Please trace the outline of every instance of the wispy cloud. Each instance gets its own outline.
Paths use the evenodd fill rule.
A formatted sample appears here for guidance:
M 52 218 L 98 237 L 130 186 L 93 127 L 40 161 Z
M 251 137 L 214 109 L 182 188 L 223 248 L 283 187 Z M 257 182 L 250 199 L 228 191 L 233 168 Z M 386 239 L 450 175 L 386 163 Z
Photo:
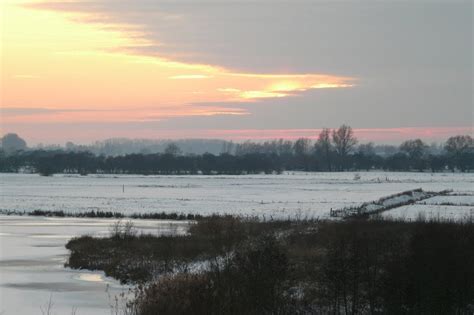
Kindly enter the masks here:
M 118 123 L 123 123 L 147 121 L 162 121 L 168 119 L 180 117 L 206 116 L 227 115 L 249 115 L 248 111 L 242 108 L 208 104 L 187 104 L 177 107 L 172 105 L 160 106 L 158 109 L 153 107 L 141 108 L 133 108 L 111 109 L 102 108 L 88 109 L 62 109 L 44 108 L 40 107 L 36 108 L 1 108 L 2 122 L 6 124 L 24 124 L 35 123 L 46 124 L 69 123 L 87 123 L 96 122 L 109 123 L 113 122 Z
M 185 74 L 181 75 L 175 75 L 168 78 L 172 79 L 207 79 L 212 78 L 212 76 L 201 74 Z

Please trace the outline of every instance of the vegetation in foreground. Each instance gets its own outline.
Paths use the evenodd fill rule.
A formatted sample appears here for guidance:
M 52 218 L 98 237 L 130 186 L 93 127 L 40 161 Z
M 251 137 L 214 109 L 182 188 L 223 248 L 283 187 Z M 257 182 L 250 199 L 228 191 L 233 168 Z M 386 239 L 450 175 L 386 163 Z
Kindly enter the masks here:
M 407 222 L 375 220 L 351 220 L 339 222 L 304 221 L 277 221 L 263 222 L 229 217 L 209 217 L 199 221 L 190 228 L 190 234 L 183 236 L 163 236 L 137 235 L 130 224 L 117 224 L 109 238 L 82 237 L 71 240 L 66 246 L 71 252 L 67 265 L 73 268 L 100 269 L 123 282 L 138 283 L 134 291 L 134 297 L 121 312 L 125 314 L 153 314 L 472 314 L 474 307 L 474 222 L 457 223 L 429 221 Z

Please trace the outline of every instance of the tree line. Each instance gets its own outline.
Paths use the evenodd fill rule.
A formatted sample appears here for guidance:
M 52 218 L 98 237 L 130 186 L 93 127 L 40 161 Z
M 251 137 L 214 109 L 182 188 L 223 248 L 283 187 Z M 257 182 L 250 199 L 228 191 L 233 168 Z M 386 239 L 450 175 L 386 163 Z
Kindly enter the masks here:
M 408 171 L 474 171 L 474 141 L 470 135 L 460 135 L 449 138 L 439 152 L 433 152 L 428 145 L 419 139 L 405 141 L 393 152 L 385 155 L 377 154 L 373 143 L 359 145 L 351 127 L 344 124 L 337 129 L 331 130 L 326 128 L 321 131 L 316 142 L 312 143 L 309 138 L 302 138 L 292 141 L 282 139 L 263 143 L 247 142 L 229 145 L 218 155 L 209 153 L 183 155 L 176 144 L 170 143 L 162 153 L 146 154 L 142 153 L 113 156 L 97 155 L 85 151 L 51 150 L 22 150 L 11 153 L 0 151 L 0 172 L 15 172 L 28 171 L 48 175 L 56 173 L 87 174 L 105 173 L 116 174 L 141 174 L 148 175 L 157 174 L 170 175 L 199 174 L 233 174 L 280 173 L 284 171 L 351 171 L 367 170 Z

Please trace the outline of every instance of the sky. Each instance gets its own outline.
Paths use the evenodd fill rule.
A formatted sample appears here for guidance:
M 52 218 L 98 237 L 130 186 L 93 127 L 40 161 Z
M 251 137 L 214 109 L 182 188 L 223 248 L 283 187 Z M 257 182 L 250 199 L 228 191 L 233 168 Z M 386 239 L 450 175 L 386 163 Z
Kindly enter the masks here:
M 419 137 L 428 141 L 441 141 L 454 134 L 473 134 L 473 1 L 418 1 L 218 0 L 129 0 L 63 0 L 48 1 L 2 0 L 0 4 L 1 18 L 1 133 L 16 132 L 30 144 L 75 142 L 81 144 L 112 137 L 141 138 L 217 138 L 238 140 L 253 139 L 316 137 L 322 127 L 335 128 L 344 123 L 351 125 L 361 141 L 396 143 L 406 139 Z

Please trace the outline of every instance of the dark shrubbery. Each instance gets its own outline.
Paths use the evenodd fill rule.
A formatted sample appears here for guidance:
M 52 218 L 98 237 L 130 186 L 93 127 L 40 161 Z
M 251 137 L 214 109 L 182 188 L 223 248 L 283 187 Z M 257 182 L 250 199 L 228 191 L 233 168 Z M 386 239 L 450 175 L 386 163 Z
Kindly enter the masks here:
M 139 286 L 135 291 L 136 299 L 128 304 L 128 313 L 133 314 L 149 315 L 160 314 L 187 314 L 191 313 L 198 314 L 205 314 L 208 309 L 212 304 L 212 300 L 209 294 L 210 289 L 207 275 L 183 273 L 172 276 L 164 276 L 159 281 L 146 286 Z
M 320 248 L 321 252 L 311 257 L 299 260 L 309 274 L 313 274 L 305 292 L 306 303 L 312 305 L 318 312 L 344 314 L 364 313 L 413 314 L 470 314 L 474 305 L 474 223 L 463 224 L 444 222 L 417 222 L 413 223 L 382 221 L 351 221 L 339 223 L 321 223 L 319 232 L 310 237 L 314 242 L 312 246 L 302 242 L 304 238 L 296 237 L 292 239 L 293 245 L 289 248 Z
M 169 220 L 197 220 L 202 219 L 205 217 L 203 215 L 197 214 L 187 213 L 189 214 L 179 213 L 153 212 L 155 213 L 137 213 L 130 215 L 130 218 L 135 219 L 148 219 Z
M 123 223 L 117 223 L 112 226 L 111 236 L 106 238 L 93 238 L 86 236 L 72 239 L 65 246 L 72 252 L 66 265 L 72 268 L 98 270 L 104 270 L 107 275 L 112 276 L 125 283 L 130 282 L 143 282 L 151 280 L 158 274 L 172 272 L 176 270 L 186 269 L 188 264 L 197 260 L 205 260 L 225 254 L 243 241 L 260 235 L 270 228 L 269 223 L 267 229 L 258 228 L 262 224 L 256 221 L 239 219 L 229 216 L 212 216 L 203 219 L 190 226 L 190 234 L 183 236 L 170 236 L 134 235 L 125 238 L 116 236 L 123 234 L 120 229 L 124 227 Z
M 66 266 L 79 269 L 102 270 L 108 275 L 118 279 L 124 283 L 149 281 L 154 279 L 156 275 L 170 272 L 179 269 L 181 265 L 214 253 L 209 252 L 208 242 L 199 238 L 192 238 L 188 236 L 178 236 L 174 237 L 168 236 L 157 237 L 148 235 L 138 235 L 128 238 L 112 237 L 106 238 L 93 238 L 86 236 L 70 240 L 66 246 L 71 252 Z
M 137 297 L 128 307 L 136 314 L 148 315 L 155 314 L 254 314 L 277 313 L 289 313 L 290 298 L 284 296 L 284 282 L 287 276 L 288 268 L 288 261 L 283 248 L 271 237 L 260 237 L 237 248 L 233 255 L 212 263 L 208 271 L 197 274 L 179 274 L 164 277 L 148 286 L 141 287 L 136 291 Z
M 188 213 L 188 214 L 172 212 L 170 213 L 163 212 L 141 213 L 136 213 L 129 215 L 125 215 L 119 212 L 105 211 L 95 210 L 83 212 L 65 212 L 61 210 L 34 210 L 29 212 L 25 211 L 9 210 L 0 210 L 0 214 L 5 215 L 25 215 L 34 216 L 57 217 L 87 218 L 115 218 L 120 219 L 122 218 L 156 220 L 175 220 L 179 221 L 190 220 L 201 220 L 209 217 L 198 214 L 194 214 Z
M 80 217 L 93 218 L 123 218 L 124 216 L 123 214 L 118 212 L 104 211 L 96 211 L 92 210 L 92 211 L 73 213 L 65 212 L 61 210 L 56 211 L 50 210 L 35 210 L 30 212 L 24 213 L 32 216 L 36 216 L 59 217 L 75 217 L 82 218 Z
M 127 282 L 141 282 L 127 311 L 132 314 L 355 314 L 472 314 L 474 307 L 474 223 L 428 222 L 408 222 L 373 220 L 352 220 L 339 222 L 285 221 L 260 222 L 229 217 L 213 217 L 199 221 L 191 227 L 189 235 L 180 237 L 163 237 L 136 235 L 125 238 L 108 238 L 100 239 L 87 237 L 71 240 L 67 246 L 71 251 L 69 266 L 76 268 L 102 269 L 108 274 Z

